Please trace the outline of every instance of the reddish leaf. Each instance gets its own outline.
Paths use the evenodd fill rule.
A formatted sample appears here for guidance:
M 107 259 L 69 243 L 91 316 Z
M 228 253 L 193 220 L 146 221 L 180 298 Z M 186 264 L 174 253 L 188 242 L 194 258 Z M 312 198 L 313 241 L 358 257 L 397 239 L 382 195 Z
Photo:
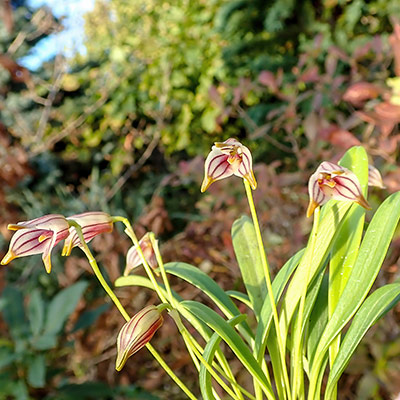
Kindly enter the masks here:
M 269 71 L 262 71 L 259 75 L 258 77 L 258 81 L 262 84 L 266 86 L 273 92 L 274 92 L 278 91 L 278 87 L 277 82 L 273 73 Z
M 318 82 L 320 77 L 319 74 L 319 70 L 317 66 L 313 66 L 302 73 L 298 80 L 301 82 L 307 83 L 314 82 Z
M 332 125 L 328 129 L 322 130 L 320 134 L 323 139 L 334 145 L 343 149 L 347 149 L 353 146 L 360 145 L 360 141 L 350 132 L 339 127 L 340 126 Z
M 359 82 L 351 85 L 346 91 L 343 96 L 343 100 L 348 102 L 355 106 L 362 106 L 365 101 L 375 98 L 380 94 L 380 89 L 373 84 L 366 82 Z
M 384 122 L 391 122 L 395 124 L 400 122 L 400 106 L 392 104 L 389 102 L 381 102 L 383 103 L 379 103 L 375 108 L 375 111 L 378 117 L 379 118 Z

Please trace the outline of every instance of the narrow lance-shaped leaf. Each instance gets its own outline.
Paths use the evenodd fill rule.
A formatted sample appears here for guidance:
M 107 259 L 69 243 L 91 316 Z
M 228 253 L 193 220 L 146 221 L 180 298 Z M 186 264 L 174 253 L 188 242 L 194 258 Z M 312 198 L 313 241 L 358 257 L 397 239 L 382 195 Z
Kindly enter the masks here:
M 374 324 L 391 308 L 400 300 L 400 284 L 390 284 L 376 290 L 368 297 L 358 311 L 341 345 L 338 353 L 329 375 L 325 396 L 325 399 L 329 399 L 332 392 L 336 384 L 360 342 L 370 327 Z
M 283 342 L 285 343 L 289 325 L 300 299 L 301 293 L 301 289 L 305 283 L 307 274 L 309 277 L 308 283 L 313 279 L 315 274 L 320 268 L 325 261 L 331 249 L 332 243 L 341 222 L 352 204 L 348 202 L 331 201 L 323 207 L 321 214 L 321 220 L 319 224 L 319 229 L 312 258 L 310 254 L 311 250 L 310 245 L 307 246 L 303 257 L 289 285 L 283 300 L 282 310 L 280 318 L 280 328 Z M 310 267 L 309 274 L 306 270 Z
M 221 336 L 241 362 L 242 364 L 259 383 L 262 387 L 269 400 L 274 398 L 271 385 L 258 363 L 256 361 L 249 348 L 245 344 L 243 340 L 233 328 L 219 315 L 208 307 L 200 303 L 189 301 L 185 301 L 180 304 L 197 317 L 207 324 L 211 328 Z
M 365 212 L 364 208 L 353 205 L 345 217 L 336 239 L 333 244 L 329 269 L 329 287 L 330 287 L 328 300 L 329 308 L 329 317 L 331 317 L 350 275 L 353 266 L 357 256 L 363 232 Z M 364 148 L 359 146 L 351 148 L 339 162 L 340 165 L 347 168 L 353 172 L 359 180 L 362 193 L 366 199 L 368 184 L 368 158 Z M 340 335 L 331 344 L 329 351 L 330 355 L 330 366 L 336 356 L 340 342 Z
M 179 277 L 187 281 L 201 290 L 214 301 L 214 302 L 228 318 L 231 318 L 241 314 L 238 308 L 230 298 L 220 287 L 214 280 L 198 268 L 186 263 L 176 262 L 171 263 L 166 263 L 165 268 L 166 272 Z M 253 342 L 253 333 L 245 320 L 243 323 L 239 324 L 238 329 L 244 336 L 248 342 Z
M 257 318 L 259 317 L 264 300 L 267 296 L 267 291 L 263 267 L 256 237 L 256 233 L 252 222 L 247 216 L 243 216 L 235 221 L 232 227 L 232 240 L 235 253 L 239 266 L 245 287 Z
M 259 363 L 264 356 L 266 345 L 269 329 L 272 319 L 272 311 L 271 304 L 268 297 L 266 297 L 260 314 L 260 319 L 257 328 L 255 339 L 255 348 L 254 352 Z M 304 249 L 302 249 L 289 259 L 279 271 L 272 284 L 275 302 L 278 303 L 286 285 L 293 273 L 304 253 Z
M 80 281 L 71 286 L 60 291 L 52 300 L 49 305 L 44 331 L 45 334 L 56 334 L 60 332 L 65 322 L 75 309 L 82 295 L 88 284 L 86 281 Z
M 202 396 L 204 400 L 214 400 L 214 395 L 212 389 L 212 382 L 211 375 L 203 364 L 201 364 L 199 374 L 199 384 Z M 214 332 L 204 349 L 203 356 L 206 361 L 210 364 L 212 364 L 215 354 L 222 339 L 218 334 Z M 226 322 L 232 326 L 234 326 L 243 321 L 247 317 L 244 315 L 239 315 Z
M 386 199 L 376 212 L 369 226 L 361 245 L 358 256 L 346 286 L 334 312 L 323 334 L 315 355 L 315 360 L 312 367 L 311 378 L 311 384 L 313 384 L 321 366 L 325 354 L 331 342 L 340 332 L 361 305 L 372 285 L 378 273 L 386 254 L 389 245 L 400 217 L 400 191 Z M 314 387 L 311 385 L 310 388 L 309 398 L 312 399 L 314 395 Z

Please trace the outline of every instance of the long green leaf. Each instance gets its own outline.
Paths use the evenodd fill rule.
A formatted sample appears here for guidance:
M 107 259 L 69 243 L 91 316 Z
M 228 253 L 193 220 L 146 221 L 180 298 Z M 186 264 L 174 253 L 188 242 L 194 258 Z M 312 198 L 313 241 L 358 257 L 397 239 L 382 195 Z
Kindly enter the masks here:
M 266 296 L 260 315 L 260 319 L 257 328 L 255 339 L 255 352 L 257 360 L 260 361 L 264 356 L 269 329 L 272 319 L 272 312 L 270 300 Z M 304 253 L 304 249 L 302 249 L 289 259 L 277 274 L 272 284 L 272 287 L 274 294 L 275 303 L 277 304 L 288 282 Z
M 280 321 L 282 340 L 285 341 L 288 330 L 291 320 L 299 302 L 304 285 L 308 285 L 313 279 L 315 274 L 328 256 L 344 217 L 352 205 L 352 202 L 335 201 L 331 200 L 325 205 L 322 208 L 315 246 L 311 250 L 310 239 L 305 254 L 288 288 L 287 294 L 285 296 Z M 349 167 L 360 164 L 365 164 L 366 153 L 360 146 L 347 151 L 340 162 Z M 313 236 L 311 232 L 310 238 Z M 313 254 L 310 254 L 312 250 Z
M 69 287 L 60 291 L 52 300 L 49 305 L 44 330 L 44 334 L 56 334 L 60 332 L 64 324 L 70 315 L 75 309 L 82 295 L 88 284 L 86 281 L 80 281 Z
M 228 318 L 232 318 L 237 315 L 241 314 L 237 307 L 232 300 L 221 288 L 214 280 L 198 268 L 186 263 L 180 262 L 172 262 L 165 265 L 166 272 L 179 277 L 184 280 L 185 280 L 198 288 L 204 293 L 210 297 L 214 302 Z M 244 322 L 238 325 L 238 330 L 246 339 L 250 344 L 254 340 L 252 331 L 246 322 Z
M 325 399 L 329 399 L 335 386 L 358 345 L 370 327 L 374 324 L 391 308 L 400 300 L 400 283 L 387 285 L 378 289 L 368 297 L 358 311 L 340 347 L 339 351 L 331 369 L 329 376 L 325 395 Z
M 248 296 L 245 294 L 241 292 L 234 290 L 229 290 L 225 292 L 225 293 L 232 298 L 233 298 L 241 302 L 246 305 L 249 309 L 252 309 L 252 305 Z
M 316 273 L 324 263 L 327 258 L 337 231 L 340 226 L 341 222 L 348 211 L 352 204 L 348 202 L 330 200 L 322 209 L 318 231 L 313 254 L 310 254 L 311 251 L 310 242 L 306 248 L 304 255 L 290 283 L 284 298 L 280 320 L 280 328 L 283 342 L 285 342 L 290 322 L 297 307 L 300 300 L 303 285 L 306 283 L 306 275 L 310 277 L 307 283 L 311 281 Z M 309 267 L 310 269 L 309 273 L 306 272 Z
M 313 309 L 309 319 L 308 333 L 307 346 L 307 353 L 308 361 L 309 365 L 311 365 L 321 336 L 326 326 L 328 319 L 328 286 L 329 284 L 327 275 L 325 275 L 319 292 Z
M 315 361 L 312 367 L 310 393 L 312 399 L 313 397 L 313 389 L 312 385 L 320 368 L 324 355 L 332 341 L 336 337 L 358 309 L 367 295 L 378 273 L 386 254 L 400 216 L 400 191 L 386 199 L 376 212 L 370 224 L 363 240 L 353 269 L 335 310 L 329 321 L 316 351 Z
M 211 375 L 203 364 L 201 364 L 199 374 L 199 386 L 204 400 L 215 400 L 215 397 L 213 393 Z M 216 350 L 217 351 L 219 344 L 222 339 L 215 331 L 211 337 L 204 349 L 203 356 L 206 361 L 211 365 L 213 361 Z M 241 315 L 233 318 L 226 322 L 232 326 L 234 326 L 247 317 L 245 315 Z
M 45 305 L 40 292 L 38 289 L 34 289 L 31 294 L 27 309 L 27 315 L 30 323 L 31 331 L 34 336 L 38 335 L 42 329 L 44 321 L 45 309 Z
M 265 393 L 269 399 L 274 399 L 271 385 L 264 373 L 249 349 L 238 334 L 221 316 L 211 309 L 203 304 L 191 301 L 185 301 L 180 304 L 205 323 L 220 336 L 228 345 L 244 366 L 259 383 L 262 387 Z
M 257 242 L 256 234 L 253 223 L 250 218 L 246 216 L 242 216 L 233 223 L 232 230 L 232 236 L 233 246 L 247 293 L 253 306 L 253 309 L 257 318 L 259 317 L 264 300 L 267 294 L 267 290 L 263 268 L 260 253 Z
M 332 250 L 329 271 L 329 286 L 328 303 L 329 317 L 333 314 L 339 299 L 347 282 L 358 253 L 359 247 L 361 241 L 364 224 L 365 209 L 354 204 L 345 217 L 333 245 Z M 351 170 L 358 178 L 364 195 L 366 198 L 368 187 L 368 158 L 366 152 L 361 146 L 350 148 L 338 164 Z M 335 358 L 340 344 L 340 335 L 338 335 L 331 344 L 329 349 L 331 365 Z

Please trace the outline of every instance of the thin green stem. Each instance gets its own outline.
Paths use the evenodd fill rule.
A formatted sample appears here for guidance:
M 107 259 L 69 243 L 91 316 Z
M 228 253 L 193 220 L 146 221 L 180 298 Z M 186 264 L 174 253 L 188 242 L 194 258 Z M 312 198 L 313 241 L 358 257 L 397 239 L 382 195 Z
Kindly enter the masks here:
M 167 291 L 169 300 L 174 307 L 178 306 L 176 300 L 173 296 L 162 258 L 157 241 L 153 232 L 149 232 L 149 238 L 151 242 L 157 261 L 165 287 Z M 224 368 L 226 374 L 229 378 L 234 384 L 232 385 L 236 393 L 240 400 L 244 399 L 241 393 L 239 388 L 238 390 L 238 385 L 228 365 L 228 369 Z M 191 339 L 189 343 L 186 343 L 187 347 L 189 344 L 188 351 L 192 350 L 190 346 L 191 343 L 195 344 L 198 350 L 201 349 L 200 344 L 187 332 Z M 183 324 L 182 325 L 186 331 L 187 331 Z
M 182 336 L 186 344 L 194 353 L 199 360 L 203 363 L 204 358 L 202 356 L 204 349 L 190 333 L 182 322 L 182 321 L 178 312 L 176 308 L 175 310 L 171 310 L 170 315 L 174 320 L 176 324 L 178 329 Z M 229 367 L 226 369 L 224 365 L 221 364 L 222 368 L 213 361 L 213 366 L 222 376 L 225 379 L 230 383 L 235 391 L 237 391 L 236 395 L 239 399 L 243 399 L 242 392 L 248 397 L 252 395 L 239 385 L 236 381 Z M 214 376 L 212 372 L 209 372 L 215 377 L 213 378 L 218 379 Z M 206 364 L 208 362 L 205 360 Z
M 153 356 L 158 362 L 161 366 L 181 389 L 191 400 L 197 400 L 197 399 L 193 394 L 186 386 L 175 374 L 171 369 L 165 362 L 163 359 L 150 343 L 149 342 L 146 346 L 147 348 Z
M 149 232 L 149 236 L 153 249 L 155 253 L 156 259 L 161 272 L 162 277 L 165 287 L 167 291 L 169 300 L 172 305 L 175 305 L 175 300 L 172 294 L 171 288 L 170 285 L 165 269 L 161 254 L 159 248 L 158 243 L 153 232 Z
M 125 231 L 132 241 L 136 248 L 143 264 L 145 270 L 149 278 L 153 285 L 154 289 L 158 295 L 162 302 L 168 302 L 161 289 L 147 261 L 139 244 L 139 242 L 129 221 L 127 218 L 119 216 L 113 216 L 112 219 L 115 222 L 122 222 L 126 227 Z
M 192 347 L 196 356 L 205 367 L 207 370 L 223 389 L 234 399 L 239 399 L 237 396 L 222 379 L 217 373 L 214 369 L 204 358 L 201 353 L 203 351 L 202 347 L 200 351 L 197 347 L 193 342 Z M 232 384 L 238 387 L 248 397 L 253 400 L 255 400 L 254 396 L 241 387 L 235 382 L 231 381 L 228 376 L 227 376 L 220 370 L 221 375 Z M 184 330 L 181 330 L 181 334 L 191 343 L 191 337 L 185 328 Z
M 282 365 L 283 376 L 288 397 L 290 400 L 290 386 L 285 357 L 285 348 L 283 345 L 280 330 L 279 319 L 273 293 L 271 280 L 268 262 L 266 256 L 259 224 L 252 194 L 252 190 L 249 183 L 245 179 L 243 180 L 250 209 L 256 234 L 257 242 L 262 263 L 270 302 L 273 315 L 274 323 L 278 340 L 278 344 L 280 356 L 280 361 Z
M 298 397 L 304 398 L 301 388 L 305 389 L 303 384 L 302 386 L 302 358 L 303 336 L 302 326 L 303 324 L 305 303 L 310 276 L 311 264 L 313 257 L 319 224 L 320 214 L 320 208 L 318 205 L 314 212 L 314 218 L 311 238 L 310 249 L 308 253 L 308 267 L 306 273 L 301 295 L 298 312 L 295 324 L 293 339 L 293 358 L 292 395 L 292 399 L 296 399 Z
M 81 242 L 81 248 L 85 254 L 93 271 L 103 288 L 114 303 L 126 321 L 130 321 L 130 317 L 104 278 L 99 268 L 97 263 L 84 239 L 81 226 L 73 220 L 68 220 L 69 224 L 74 227 Z
M 90 265 L 97 278 L 104 289 L 116 306 L 125 320 L 128 322 L 131 318 L 122 305 L 117 297 L 104 278 L 99 268 L 97 263 L 84 239 L 81 226 L 73 220 L 68 220 L 70 226 L 74 227 L 80 240 L 82 249 L 88 259 Z M 161 366 L 184 393 L 192 400 L 198 400 L 194 395 L 187 387 L 177 376 L 165 362 L 159 354 L 150 343 L 146 343 L 146 347 Z

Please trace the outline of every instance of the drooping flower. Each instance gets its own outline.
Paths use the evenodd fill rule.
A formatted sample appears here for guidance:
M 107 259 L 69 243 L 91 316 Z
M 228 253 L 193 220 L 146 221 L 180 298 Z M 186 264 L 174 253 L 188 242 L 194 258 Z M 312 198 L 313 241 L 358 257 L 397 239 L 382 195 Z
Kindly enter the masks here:
M 77 223 L 81 226 L 84 239 L 86 243 L 89 243 L 93 238 L 99 234 L 112 232 L 113 228 L 113 222 L 111 217 L 109 214 L 102 212 L 95 211 L 93 212 L 87 212 L 67 217 L 67 220 L 71 220 Z M 80 246 L 81 244 L 79 237 L 74 226 L 69 227 L 69 235 L 66 240 L 61 255 L 66 256 L 70 255 L 72 248 L 76 246 Z
M 116 370 L 120 371 L 126 363 L 127 359 L 146 345 L 150 341 L 154 334 L 163 323 L 163 318 L 161 313 L 156 306 L 152 305 L 146 307 L 133 316 L 128 322 L 126 322 L 119 332 L 117 340 L 117 349 Z
M 368 168 L 369 175 L 368 176 L 368 186 L 374 186 L 383 189 L 385 188 L 382 177 L 378 169 L 372 165 L 369 165 Z
M 248 148 L 235 139 L 231 138 L 223 142 L 216 142 L 214 145 L 205 162 L 205 176 L 201 188 L 201 192 L 204 192 L 213 182 L 235 175 L 248 181 L 253 190 L 258 186 L 252 169 L 252 157 Z
M 50 214 L 29 221 L 25 221 L 14 224 L 9 224 L 7 229 L 17 231 L 13 236 L 11 240 L 8 252 L 2 260 L 0 264 L 5 265 L 15 258 L 38 254 L 42 254 L 42 257 L 46 271 L 50 274 L 51 268 L 51 251 L 59 242 L 67 237 L 69 233 L 69 226 L 68 222 L 64 216 L 57 214 Z
M 139 245 L 148 264 L 153 270 L 157 268 L 157 262 L 154 250 L 148 233 L 146 233 L 139 242 Z M 126 276 L 135 268 L 142 264 L 142 260 L 135 245 L 133 246 L 127 251 L 126 262 L 126 266 L 124 272 L 124 276 Z
M 322 205 L 331 199 L 347 201 L 351 201 L 357 203 L 366 209 L 370 209 L 370 206 L 362 194 L 360 183 L 356 175 L 348 169 L 327 161 L 321 163 L 314 174 L 310 178 L 308 187 L 310 199 L 309 205 L 307 211 L 307 217 L 312 215 L 316 207 Z

